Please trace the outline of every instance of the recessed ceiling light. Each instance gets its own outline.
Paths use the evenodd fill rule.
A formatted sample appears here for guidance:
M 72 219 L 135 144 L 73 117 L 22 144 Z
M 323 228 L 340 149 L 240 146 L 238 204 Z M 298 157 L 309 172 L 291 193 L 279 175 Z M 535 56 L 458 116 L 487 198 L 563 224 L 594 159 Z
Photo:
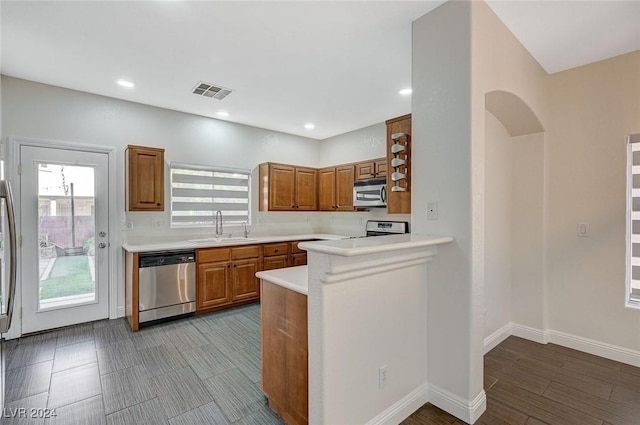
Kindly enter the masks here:
M 128 88 L 132 88 L 135 86 L 134 83 L 133 83 L 129 81 L 120 79 L 116 81 L 118 85 Z
M 412 93 L 412 89 L 410 88 L 404 88 L 406 89 L 401 89 L 399 92 L 399 94 L 404 95 L 408 95 Z
M 316 126 L 312 123 L 306 123 L 304 126 L 305 129 L 310 130 L 314 129 L 315 127 Z
M 216 112 L 216 115 L 220 117 L 228 117 L 229 115 L 229 113 L 224 111 L 218 111 L 220 112 Z

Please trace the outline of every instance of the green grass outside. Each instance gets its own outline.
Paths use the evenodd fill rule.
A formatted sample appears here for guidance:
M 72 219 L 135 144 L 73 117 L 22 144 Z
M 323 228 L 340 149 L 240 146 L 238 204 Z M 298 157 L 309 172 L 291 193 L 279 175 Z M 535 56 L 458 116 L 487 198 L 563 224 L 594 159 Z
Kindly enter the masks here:
M 57 257 L 48 278 L 41 281 L 40 300 L 44 300 L 54 298 L 92 293 L 95 291 L 95 283 L 91 277 L 87 258 L 84 254 L 79 256 L 69 256 Z

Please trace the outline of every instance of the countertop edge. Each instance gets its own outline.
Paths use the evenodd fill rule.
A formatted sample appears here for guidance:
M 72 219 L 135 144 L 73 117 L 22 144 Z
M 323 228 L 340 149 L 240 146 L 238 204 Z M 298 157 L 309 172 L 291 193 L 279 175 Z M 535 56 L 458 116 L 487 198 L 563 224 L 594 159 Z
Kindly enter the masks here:
M 406 241 L 407 235 L 376 237 L 375 240 L 368 245 L 358 246 L 337 246 L 326 243 L 326 241 L 322 244 L 310 241 L 300 243 L 299 248 L 309 251 L 339 256 L 347 257 L 379 253 L 397 250 L 441 245 L 454 242 L 454 237 L 446 236 L 410 235 L 410 239 Z M 352 241 L 358 241 L 357 238 Z
M 264 236 L 253 238 L 253 240 L 245 242 L 216 243 L 210 244 L 197 244 L 191 243 L 186 240 L 182 241 L 174 241 L 140 244 L 130 244 L 128 243 L 122 244 L 122 249 L 128 252 L 135 253 L 162 251 L 201 249 L 211 248 L 240 246 L 280 242 L 302 241 L 315 239 L 326 240 L 338 240 L 349 236 L 318 233 L 320 234 L 279 235 L 275 236 Z
M 257 272 L 256 277 L 306 296 L 308 295 L 308 266 L 297 266 L 283 269 L 270 270 Z M 281 275 L 291 275 L 294 274 L 301 278 L 304 273 L 304 286 L 301 286 L 292 282 Z M 296 269 L 298 270 L 291 270 Z

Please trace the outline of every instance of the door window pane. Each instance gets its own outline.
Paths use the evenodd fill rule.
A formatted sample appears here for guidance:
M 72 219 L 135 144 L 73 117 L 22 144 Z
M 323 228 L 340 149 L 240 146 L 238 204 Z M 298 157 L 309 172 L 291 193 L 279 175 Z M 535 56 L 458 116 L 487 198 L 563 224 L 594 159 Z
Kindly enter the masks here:
M 39 310 L 96 302 L 94 247 L 95 225 L 94 167 L 39 163 L 38 168 L 38 224 L 39 246 Z

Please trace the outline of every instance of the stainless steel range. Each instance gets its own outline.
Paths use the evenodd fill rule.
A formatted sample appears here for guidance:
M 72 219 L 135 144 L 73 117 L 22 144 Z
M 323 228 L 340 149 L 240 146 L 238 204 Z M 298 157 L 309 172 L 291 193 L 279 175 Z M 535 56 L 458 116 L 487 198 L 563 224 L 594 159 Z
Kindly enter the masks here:
M 381 236 L 397 234 L 402 234 L 409 233 L 409 222 L 393 221 L 388 221 L 368 220 L 366 224 L 366 236 Z

